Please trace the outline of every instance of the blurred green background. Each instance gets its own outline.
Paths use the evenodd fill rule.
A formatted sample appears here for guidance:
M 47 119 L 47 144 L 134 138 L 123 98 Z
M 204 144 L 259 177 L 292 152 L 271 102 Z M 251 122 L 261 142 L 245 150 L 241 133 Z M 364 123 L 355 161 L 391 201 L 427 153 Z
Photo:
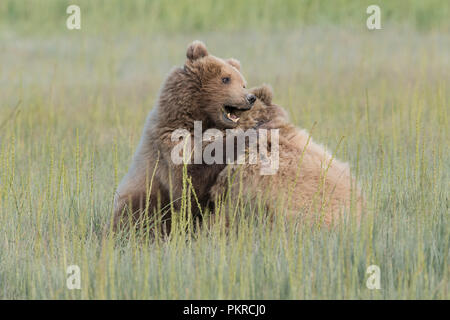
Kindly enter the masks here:
M 141 0 L 124 1 L 118 0 L 80 0 L 76 1 L 56 0 L 1 0 L 0 5 L 0 25 L 4 28 L 11 28 L 18 32 L 35 33 L 52 33 L 65 32 L 65 10 L 69 4 L 78 4 L 82 9 L 83 31 L 92 33 L 105 32 L 159 32 L 186 33 L 198 31 L 213 31 L 268 30 L 294 28 L 310 25 L 355 26 L 365 29 L 366 9 L 370 4 L 378 4 L 382 9 L 383 24 L 406 26 L 425 31 L 438 29 L 444 31 L 449 31 L 450 22 L 449 1 L 445 0 L 332 0 L 286 0 L 282 1 L 270 0 L 233 0 L 223 1 L 201 0 L 155 0 L 151 1 Z

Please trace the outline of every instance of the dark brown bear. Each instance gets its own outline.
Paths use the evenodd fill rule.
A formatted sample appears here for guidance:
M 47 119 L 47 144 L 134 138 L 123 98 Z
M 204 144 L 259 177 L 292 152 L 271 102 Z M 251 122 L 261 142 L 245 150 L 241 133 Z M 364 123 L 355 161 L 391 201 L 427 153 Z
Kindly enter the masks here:
M 158 211 L 162 214 L 166 232 L 170 231 L 171 207 L 179 210 L 183 187 L 183 164 L 175 164 L 171 158 L 171 151 L 178 142 L 172 140 L 172 133 L 179 128 L 194 132 L 194 121 L 201 121 L 203 131 L 213 127 L 222 130 L 237 127 L 240 114 L 251 108 L 256 98 L 246 87 L 246 82 L 240 71 L 240 63 L 234 59 L 223 59 L 210 55 L 202 42 L 194 41 L 187 49 L 187 59 L 184 66 L 174 68 L 165 80 L 156 105 L 148 115 L 141 139 L 128 172 L 119 185 L 116 194 L 114 204 L 115 209 L 113 226 L 115 230 L 122 228 L 130 221 L 135 225 L 141 222 L 148 224 L 148 219 Z M 196 198 L 191 201 L 194 206 L 207 207 L 209 199 L 209 191 L 225 164 L 187 164 L 187 175 L 191 180 Z M 199 208 L 192 208 L 193 213 Z

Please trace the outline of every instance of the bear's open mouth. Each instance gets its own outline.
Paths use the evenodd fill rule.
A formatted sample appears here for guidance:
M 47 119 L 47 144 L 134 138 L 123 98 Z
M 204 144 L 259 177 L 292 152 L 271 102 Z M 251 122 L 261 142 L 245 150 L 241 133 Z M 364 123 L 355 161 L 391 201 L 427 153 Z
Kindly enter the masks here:
M 225 120 L 230 121 L 234 123 L 236 123 L 239 121 L 240 117 L 239 116 L 242 111 L 244 111 L 236 107 L 229 105 L 224 105 L 223 110 L 223 115 L 225 119 Z

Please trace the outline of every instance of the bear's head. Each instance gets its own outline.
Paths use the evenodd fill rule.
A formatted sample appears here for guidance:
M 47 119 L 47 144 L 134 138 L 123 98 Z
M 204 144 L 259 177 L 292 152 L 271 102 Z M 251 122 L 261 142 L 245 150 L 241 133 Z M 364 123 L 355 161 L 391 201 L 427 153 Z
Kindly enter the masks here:
M 240 71 L 240 63 L 235 59 L 222 59 L 209 54 L 204 44 L 199 41 L 195 41 L 189 45 L 186 53 L 187 59 L 184 67 L 184 71 L 193 78 L 196 79 L 197 84 L 196 105 L 197 110 L 192 110 L 196 115 L 197 120 L 202 120 L 207 123 L 203 128 L 214 127 L 219 129 L 234 128 L 238 126 L 240 117 L 242 113 L 251 109 L 256 99 L 255 95 L 246 89 L 246 82 Z
M 269 85 L 264 84 L 264 85 L 250 89 L 250 92 L 255 95 L 257 99 L 252 109 L 248 112 L 243 113 L 239 122 L 239 127 L 245 130 L 251 128 L 257 128 L 262 126 L 266 128 L 278 127 L 287 122 L 288 122 L 288 116 L 285 110 L 277 105 L 272 103 L 273 91 Z

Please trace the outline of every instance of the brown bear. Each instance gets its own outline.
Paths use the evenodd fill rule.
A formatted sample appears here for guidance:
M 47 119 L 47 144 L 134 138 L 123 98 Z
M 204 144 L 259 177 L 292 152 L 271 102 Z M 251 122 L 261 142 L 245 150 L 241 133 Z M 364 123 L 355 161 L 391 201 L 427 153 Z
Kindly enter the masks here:
M 180 197 L 182 199 L 184 164 L 175 164 L 171 157 L 171 151 L 178 142 L 172 140 L 172 135 L 176 130 L 183 129 L 193 134 L 195 121 L 201 121 L 203 131 L 212 128 L 223 130 L 237 127 L 240 114 L 251 107 L 257 98 L 246 87 L 246 82 L 240 71 L 240 62 L 234 59 L 222 59 L 209 54 L 204 44 L 195 40 L 187 49 L 187 59 L 183 67 L 176 67 L 170 72 L 163 85 L 156 106 L 150 111 L 138 146 L 128 172 L 119 185 L 115 194 L 113 228 L 117 230 L 131 222 L 136 225 L 146 228 L 150 217 L 156 212 L 161 212 L 163 225 L 166 232 L 170 232 L 170 220 L 172 211 L 180 208 Z M 222 163 L 208 164 L 203 162 L 186 165 L 186 173 L 192 184 L 195 198 L 190 202 L 201 208 L 192 208 L 193 212 L 209 205 L 209 192 L 218 174 L 224 169 L 226 160 L 225 155 Z
M 219 175 L 216 182 L 210 191 L 211 197 L 217 203 L 225 204 L 215 212 L 227 215 L 231 214 L 226 204 L 231 204 L 231 211 L 235 209 L 238 197 L 246 201 L 251 201 L 255 207 L 262 203 L 267 212 L 280 211 L 286 213 L 288 218 L 300 218 L 304 221 L 317 222 L 330 226 L 340 221 L 344 213 L 354 215 L 359 223 L 363 200 L 360 190 L 351 175 L 348 164 L 337 160 L 320 145 L 315 143 L 307 132 L 296 127 L 290 123 L 287 114 L 284 109 L 272 103 L 272 91 L 270 87 L 264 86 L 252 91 L 258 98 L 251 111 L 242 114 L 239 125 L 242 129 L 256 128 L 260 129 L 278 129 L 278 138 L 279 166 L 274 175 L 261 175 L 261 162 L 254 164 L 229 164 Z M 268 150 L 275 151 L 270 134 L 267 140 Z M 225 200 L 227 195 L 232 202 Z

